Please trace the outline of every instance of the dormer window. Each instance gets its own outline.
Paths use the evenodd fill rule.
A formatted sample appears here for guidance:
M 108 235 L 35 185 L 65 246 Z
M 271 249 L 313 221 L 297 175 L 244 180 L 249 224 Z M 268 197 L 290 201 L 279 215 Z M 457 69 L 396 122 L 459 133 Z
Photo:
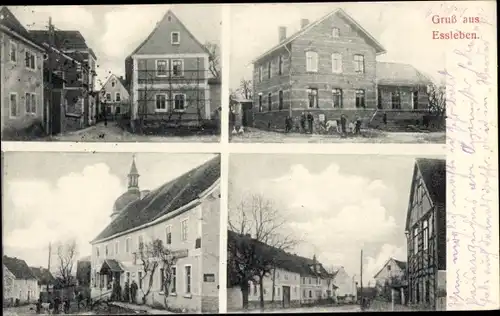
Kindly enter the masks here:
M 112 81 L 111 85 L 112 83 L 112 87 L 115 87 L 115 81 Z
M 333 28 L 332 29 L 332 37 L 334 38 L 338 38 L 339 36 L 339 29 L 335 27 Z
M 178 32 L 172 32 L 171 35 L 171 44 L 180 44 L 180 33 Z

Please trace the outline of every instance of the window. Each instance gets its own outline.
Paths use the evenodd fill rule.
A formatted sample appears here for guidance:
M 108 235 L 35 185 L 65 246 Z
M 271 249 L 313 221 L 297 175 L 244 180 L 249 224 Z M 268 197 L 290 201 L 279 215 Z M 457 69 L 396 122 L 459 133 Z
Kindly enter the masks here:
M 30 93 L 26 93 L 25 96 L 25 112 L 27 113 L 31 113 L 31 95 Z
M 186 294 L 190 294 L 191 292 L 191 266 L 187 265 L 185 267 L 185 292 Z
M 281 75 L 283 74 L 283 57 L 281 54 L 278 58 L 278 74 Z
M 413 244 L 414 249 L 412 250 L 414 250 L 414 254 L 418 253 L 418 236 L 419 230 L 418 232 L 418 227 L 415 227 L 414 230 L 413 238 L 414 246 Z
M 258 293 L 257 289 L 258 290 L 257 284 L 256 286 L 255 284 L 254 290 L 254 294 L 256 297 Z
M 126 253 L 129 253 L 130 251 L 130 238 L 127 238 L 126 241 L 125 245 L 125 249 Z
M 186 241 L 188 237 L 188 219 L 186 219 L 181 222 L 181 239 L 182 241 Z
M 332 102 L 333 108 L 341 108 L 343 107 L 342 100 L 342 90 L 337 88 L 336 88 L 332 90 Z
M 339 29 L 335 27 L 333 28 L 332 29 L 332 37 L 334 38 L 338 38 L 339 36 Z
M 108 256 L 109 252 L 108 249 L 108 245 L 105 245 L 105 256 Z
M 317 108 L 319 107 L 318 102 L 318 89 L 314 88 L 311 88 L 307 90 L 309 103 L 309 108 Z
M 363 90 L 356 90 L 355 94 L 356 102 L 356 108 L 365 108 L 365 91 Z
M 262 103 L 262 94 L 259 94 L 259 112 L 262 112 L 263 108 Z
M 166 95 L 164 94 L 157 94 L 156 97 L 156 111 L 165 111 L 167 110 L 166 103 Z
M 116 241 L 115 244 L 115 249 L 114 251 L 116 255 L 119 254 L 119 241 Z
M 138 272 L 138 277 L 139 289 L 142 289 L 142 272 Z
M 178 32 L 172 32 L 171 35 L 171 44 L 179 44 L 180 42 L 180 33 Z
M 115 110 L 115 114 L 120 114 L 121 110 L 120 106 L 116 106 Z
M 16 43 L 12 41 L 10 43 L 10 61 L 13 63 L 17 63 L 18 48 Z
M 99 251 L 99 247 L 96 247 L 96 257 L 99 257 L 100 255 Z
M 306 291 L 304 288 L 303 293 L 303 297 L 304 297 L 308 296 L 306 295 Z
M 280 289 L 281 288 L 277 287 L 277 295 L 279 298 L 280 294 Z
M 116 102 L 120 102 L 121 100 L 121 94 L 118 92 L 116 92 L 115 96 L 115 100 Z
M 130 280 L 130 272 L 126 272 L 126 282 L 128 282 L 129 284 Z
M 165 229 L 166 237 L 166 244 L 171 244 L 171 226 L 169 225 L 170 226 L 166 226 L 166 231 Z
M 279 93 L 279 110 L 282 110 L 283 108 L 283 91 L 280 90 Z
M 111 101 L 111 93 L 106 93 L 106 101 Z
M 378 94 L 377 99 L 378 99 L 377 106 L 378 109 L 382 109 L 382 92 L 380 89 L 377 94 Z
M 168 75 L 168 61 L 166 60 L 156 60 L 156 76 L 160 77 L 164 77 Z
M 180 59 L 179 59 L 172 60 L 172 64 L 171 62 L 172 68 L 172 75 L 175 76 L 183 76 L 184 69 L 183 65 L 184 66 L 183 60 Z
M 263 77 L 262 75 L 263 71 L 262 66 L 260 66 L 258 70 L 259 82 L 262 82 Z
M 389 264 L 387 267 L 388 272 L 389 271 L 391 271 L 391 266 Z
M 306 71 L 309 72 L 317 72 L 318 70 L 318 55 L 316 52 L 310 51 L 308 52 L 306 52 Z
M 413 91 L 412 96 L 412 103 L 413 109 L 418 109 L 418 91 Z
M 269 80 L 272 76 L 272 66 L 271 62 L 268 62 L 268 68 L 267 66 L 268 70 L 268 78 Z
M 176 267 L 172 267 L 172 276 L 171 283 L 172 281 L 171 290 L 172 293 L 176 293 L 176 287 L 177 275 L 177 271 Z
M 332 63 L 332 72 L 335 73 L 341 73 L 342 71 L 342 55 L 339 53 L 334 53 L 331 55 Z
M 25 66 L 30 69 L 33 70 L 37 69 L 36 68 L 36 56 L 35 54 L 28 50 L 26 50 L 25 53 Z
M 272 95 L 270 92 L 268 95 L 268 111 L 271 111 L 272 109 Z
M 140 249 L 144 246 L 143 237 L 141 234 L 139 237 L 138 235 L 138 248 Z
M 312 290 L 309 290 L 309 298 L 312 298 Z
M 391 92 L 391 95 L 392 109 L 401 109 L 401 101 L 400 92 L 398 91 L 395 91 Z
M 186 97 L 184 94 L 174 94 L 174 110 L 179 111 L 181 111 L 185 109 Z
M 364 73 L 364 56 L 362 55 L 354 55 L 354 66 L 355 72 L 360 73 Z
M 159 274 L 160 280 L 159 284 L 161 285 L 160 290 L 161 291 L 165 290 L 164 289 L 164 269 L 162 268 L 160 268 L 160 270 Z
M 112 81 L 111 85 L 113 86 L 111 87 L 115 87 L 115 81 Z
M 427 250 L 428 248 L 429 235 L 428 220 L 424 220 L 423 225 L 423 250 Z

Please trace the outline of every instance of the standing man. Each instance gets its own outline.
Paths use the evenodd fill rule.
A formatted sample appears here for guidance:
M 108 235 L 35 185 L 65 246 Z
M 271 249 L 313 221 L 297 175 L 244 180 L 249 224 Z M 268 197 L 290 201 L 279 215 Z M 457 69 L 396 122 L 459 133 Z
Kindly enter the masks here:
M 302 112 L 301 115 L 300 119 L 301 131 L 304 133 L 306 133 L 306 116 L 304 112 Z
M 314 133 L 313 132 L 313 126 L 314 118 L 311 112 L 308 112 L 307 116 L 309 131 L 310 134 Z
M 346 118 L 344 114 L 342 114 L 341 117 L 341 132 L 342 136 L 345 136 L 346 132 L 346 126 L 347 122 Z
M 130 288 L 131 296 L 131 301 L 132 303 L 136 303 L 136 296 L 138 287 L 135 281 L 136 280 L 133 280 Z

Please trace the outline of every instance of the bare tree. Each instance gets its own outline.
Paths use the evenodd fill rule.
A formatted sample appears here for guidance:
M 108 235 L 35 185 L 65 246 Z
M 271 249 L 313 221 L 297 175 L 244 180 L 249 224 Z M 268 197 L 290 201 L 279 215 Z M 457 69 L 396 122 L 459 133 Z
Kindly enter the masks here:
M 252 81 L 250 80 L 241 79 L 239 89 L 242 96 L 246 99 L 251 99 L 252 95 L 252 89 L 253 89 L 252 85 Z
M 166 308 L 168 306 L 167 299 L 169 295 L 170 288 L 172 281 L 173 273 L 172 269 L 175 265 L 177 261 L 177 257 L 168 247 L 164 246 L 162 241 L 159 239 L 155 239 L 152 244 L 158 259 L 160 266 L 161 285 L 164 293 L 164 304 Z
M 154 274 L 159 264 L 157 255 L 155 251 L 154 243 L 153 241 L 147 244 L 143 243 L 140 243 L 139 248 L 138 255 L 141 262 L 142 268 L 142 274 L 140 277 L 140 283 L 144 285 L 144 281 L 148 278 L 147 288 L 145 290 L 143 285 L 139 287 L 143 295 L 142 301 L 144 305 L 151 290 L 153 283 L 154 278 Z
M 215 43 L 210 42 L 206 42 L 204 46 L 207 50 L 209 54 L 209 70 L 214 77 L 216 78 L 220 78 L 220 54 L 219 45 Z
M 263 281 L 266 276 L 274 275 L 275 270 L 279 263 L 281 253 L 291 249 L 298 243 L 291 235 L 284 232 L 284 227 L 286 222 L 285 217 L 280 214 L 271 201 L 260 195 L 253 195 L 248 198 L 243 198 L 240 203 L 230 210 L 230 215 L 228 223 L 230 229 L 241 237 L 237 241 L 228 243 L 228 249 L 232 262 L 228 263 L 235 272 L 232 272 L 238 283 L 241 289 L 243 297 L 243 308 L 248 308 L 248 284 L 251 282 L 259 285 L 260 291 L 260 307 L 264 309 L 264 296 Z M 274 276 L 273 278 L 273 293 L 274 291 Z
M 442 85 L 439 85 L 433 84 L 429 86 L 428 94 L 429 100 L 429 106 L 431 113 L 433 113 L 437 115 L 445 115 L 446 111 L 446 87 Z
M 72 273 L 78 253 L 77 249 L 76 240 L 72 239 L 58 245 L 57 248 L 57 275 L 61 282 L 64 287 L 70 286 L 73 280 L 73 276 Z

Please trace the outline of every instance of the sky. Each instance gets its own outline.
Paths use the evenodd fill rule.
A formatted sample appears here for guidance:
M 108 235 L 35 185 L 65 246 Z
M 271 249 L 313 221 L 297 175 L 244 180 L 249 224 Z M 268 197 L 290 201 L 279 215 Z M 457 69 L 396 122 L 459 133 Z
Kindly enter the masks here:
M 286 220 L 286 225 L 282 230 L 292 234 L 300 244 L 289 252 L 311 258 L 315 255 L 327 269 L 343 266 L 349 275 L 359 281 L 361 250 L 363 250 L 363 284 L 374 282 L 373 277 L 383 266 L 390 257 L 406 261 L 405 223 L 415 157 L 411 156 L 342 155 L 264 154 L 232 154 L 229 160 L 229 219 L 234 218 L 235 205 L 252 195 L 257 194 L 272 202 Z
M 283 4 L 241 4 L 232 6 L 230 26 L 231 30 L 230 49 L 230 80 L 229 87 L 233 90 L 237 89 L 242 78 L 251 79 L 253 66 L 251 61 L 268 50 L 278 44 L 278 26 L 284 26 L 287 30 L 287 37 L 299 31 L 301 18 L 308 19 L 311 23 L 340 7 L 345 11 L 376 39 L 388 52 L 377 57 L 378 61 L 409 63 L 437 82 L 441 80 L 437 72 L 443 68 L 445 63 L 445 54 L 450 48 L 449 41 L 432 41 L 432 30 L 436 30 L 436 25 L 431 23 L 431 15 L 436 12 L 443 12 L 443 8 L 437 2 L 416 2 L 366 3 L 345 3 Z
M 116 153 L 8 152 L 4 154 L 3 168 L 3 206 L 2 211 L 3 221 L 2 238 L 5 255 L 24 259 L 31 266 L 48 266 L 48 246 L 51 241 L 54 246 L 58 242 L 75 239 L 78 247 L 78 258 L 91 255 L 91 242 L 109 222 L 115 200 L 127 190 L 127 175 L 130 169 L 133 153 Z M 139 185 L 141 190 L 147 189 L 152 190 L 212 158 L 212 154 L 191 154 L 139 153 L 136 157 L 136 165 L 140 174 Z M 55 246 L 53 248 L 52 262 L 56 260 Z M 51 270 L 57 267 L 52 265 Z
M 187 5 L 177 4 L 175 5 L 132 5 L 50 6 L 13 6 L 9 8 L 22 24 L 28 29 L 48 29 L 49 17 L 52 17 L 52 22 L 56 29 L 65 30 L 79 30 L 84 37 L 88 46 L 92 48 L 97 56 L 98 62 L 96 88 L 100 87 L 112 73 L 118 76 L 125 76 L 124 63 L 125 59 L 150 33 L 168 10 L 171 9 L 174 13 L 201 43 L 212 42 L 220 45 L 221 25 L 221 11 L 219 6 L 208 4 L 191 4 Z

